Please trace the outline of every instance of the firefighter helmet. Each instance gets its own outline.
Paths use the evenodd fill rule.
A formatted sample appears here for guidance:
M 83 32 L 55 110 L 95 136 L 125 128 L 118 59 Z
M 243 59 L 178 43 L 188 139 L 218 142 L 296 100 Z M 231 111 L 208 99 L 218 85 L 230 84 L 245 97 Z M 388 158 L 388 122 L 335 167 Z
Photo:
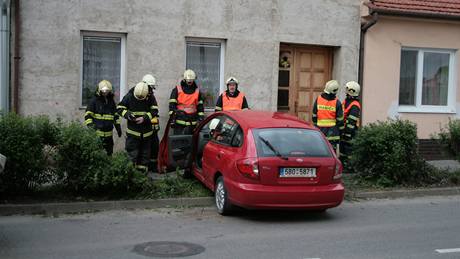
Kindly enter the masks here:
M 150 74 L 146 74 L 142 79 L 143 83 L 144 82 L 149 86 L 155 88 L 157 86 L 156 82 L 156 78 L 152 75 Z
M 98 85 L 98 92 L 111 92 L 112 90 L 112 84 L 107 80 L 101 80 Z
M 335 80 L 329 80 L 325 85 L 324 92 L 328 94 L 336 94 L 338 91 L 339 87 L 339 83 Z
M 353 81 L 349 81 L 351 82 L 347 82 L 345 86 L 346 90 L 346 93 L 351 96 L 356 97 L 359 95 L 360 91 L 360 86 L 357 82 Z
M 135 86 L 134 91 L 134 97 L 139 100 L 145 100 L 147 97 L 149 93 L 149 89 L 147 83 L 143 82 L 140 82 Z
M 194 71 L 190 69 L 187 69 L 184 73 L 183 78 L 184 76 L 184 80 L 188 81 L 192 81 L 196 80 L 196 75 Z
M 238 85 L 239 82 L 238 81 L 235 77 L 229 77 L 226 82 L 226 85 L 233 83 L 237 85 Z

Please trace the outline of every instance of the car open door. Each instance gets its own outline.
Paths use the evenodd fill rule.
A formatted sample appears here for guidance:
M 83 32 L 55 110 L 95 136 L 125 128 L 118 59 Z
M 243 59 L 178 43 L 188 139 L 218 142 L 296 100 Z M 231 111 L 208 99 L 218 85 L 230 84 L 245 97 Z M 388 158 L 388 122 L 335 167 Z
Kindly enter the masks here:
M 192 149 L 193 135 L 173 135 L 173 130 L 171 127 L 171 123 L 174 119 L 174 116 L 170 116 L 162 138 L 160 142 L 158 158 L 158 172 L 163 173 L 173 170 L 177 168 L 184 169 L 189 169 L 191 165 L 192 153 Z

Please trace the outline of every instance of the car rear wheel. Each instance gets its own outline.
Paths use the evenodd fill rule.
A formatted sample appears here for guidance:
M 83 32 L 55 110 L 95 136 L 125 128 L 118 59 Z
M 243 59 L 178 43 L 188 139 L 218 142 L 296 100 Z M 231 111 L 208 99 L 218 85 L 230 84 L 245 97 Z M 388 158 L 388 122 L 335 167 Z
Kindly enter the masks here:
M 215 202 L 218 213 L 222 215 L 227 215 L 231 212 L 232 206 L 228 198 L 228 194 L 224 184 L 224 179 L 221 175 L 216 181 L 215 188 Z

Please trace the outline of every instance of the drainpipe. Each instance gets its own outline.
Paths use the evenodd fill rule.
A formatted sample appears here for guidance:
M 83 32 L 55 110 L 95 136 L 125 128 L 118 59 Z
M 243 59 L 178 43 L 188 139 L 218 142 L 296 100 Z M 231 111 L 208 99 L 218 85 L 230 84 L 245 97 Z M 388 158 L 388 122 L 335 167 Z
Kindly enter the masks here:
M 359 59 L 358 80 L 359 85 L 360 83 L 361 89 L 361 99 L 362 99 L 364 87 L 363 86 L 363 79 L 364 59 L 364 52 L 365 34 L 369 28 L 370 28 L 377 23 L 378 17 L 378 16 L 377 12 L 373 12 L 371 20 L 361 25 L 360 40 Z M 362 124 L 363 120 L 363 112 L 361 112 L 361 117 L 360 124 Z M 361 105 L 362 107 L 363 106 L 362 102 L 361 101 Z M 361 107 L 361 111 L 363 108 Z
M 13 64 L 14 74 L 13 79 L 13 111 L 19 114 L 19 71 L 20 51 L 20 47 L 19 40 L 21 31 L 20 30 L 20 5 L 19 0 L 12 0 L 14 3 L 14 43 Z
M 10 55 L 9 51 L 10 39 L 10 0 L 1 0 L 0 5 L 0 43 L 0 63 L 1 67 L 0 72 L 0 110 L 5 112 L 9 112 L 9 100 L 10 76 L 9 72 L 10 68 Z

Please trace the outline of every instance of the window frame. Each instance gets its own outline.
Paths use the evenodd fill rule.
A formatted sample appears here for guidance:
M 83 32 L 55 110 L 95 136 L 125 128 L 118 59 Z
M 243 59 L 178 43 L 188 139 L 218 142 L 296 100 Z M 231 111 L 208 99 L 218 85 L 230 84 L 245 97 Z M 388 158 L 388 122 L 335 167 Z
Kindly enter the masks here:
M 409 47 L 402 47 L 400 53 L 400 63 L 401 61 L 401 55 L 402 51 L 417 51 L 416 85 L 415 90 L 415 105 L 399 105 L 399 93 L 398 95 L 398 112 L 403 113 L 437 113 L 456 114 L 456 82 L 457 78 L 456 69 L 456 51 L 452 49 L 421 48 Z M 447 105 L 422 105 L 423 85 L 424 52 L 444 54 L 449 54 L 449 71 L 447 97 Z M 398 94 L 400 90 L 401 86 L 399 83 Z M 401 72 L 401 67 L 399 67 L 399 72 Z
M 127 36 L 126 33 L 106 32 L 84 31 L 80 31 L 80 66 L 79 89 L 79 105 L 80 109 L 86 109 L 86 107 L 83 103 L 83 53 L 84 37 L 108 37 L 119 38 L 121 39 L 120 58 L 120 99 L 114 101 L 117 103 L 121 101 L 124 96 L 127 92 L 126 85 L 126 40 Z
M 205 43 L 214 44 L 219 43 L 220 45 L 220 69 L 219 74 L 220 72 L 219 81 L 219 95 L 225 90 L 224 85 L 225 80 L 224 78 L 225 68 L 224 70 L 225 59 L 226 39 L 211 38 L 189 37 L 185 37 L 184 65 L 185 69 L 183 70 L 187 69 L 187 46 L 190 41 L 190 43 L 207 44 Z M 216 107 L 212 107 L 210 108 L 204 107 L 204 111 L 207 112 L 214 112 L 215 108 Z M 219 96 L 216 96 L 216 101 L 218 97 Z M 198 77 L 200 76 L 199 74 Z

